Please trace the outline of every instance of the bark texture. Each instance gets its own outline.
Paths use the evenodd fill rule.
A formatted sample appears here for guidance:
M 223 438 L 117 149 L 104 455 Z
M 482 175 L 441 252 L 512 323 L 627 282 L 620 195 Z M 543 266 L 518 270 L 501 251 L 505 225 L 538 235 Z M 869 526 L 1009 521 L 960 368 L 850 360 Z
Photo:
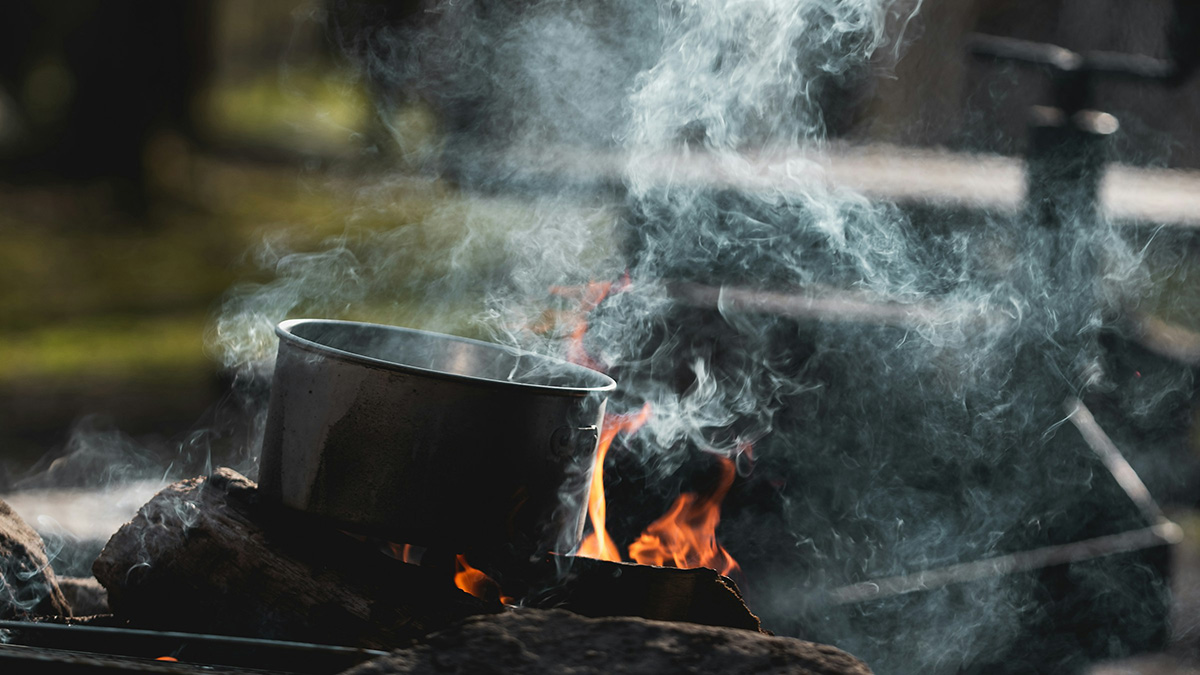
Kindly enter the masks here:
M 111 538 L 92 568 L 96 577 L 108 592 L 108 602 L 114 613 L 139 626 L 388 649 L 472 615 L 500 611 L 500 603 L 487 603 L 464 593 L 436 572 L 388 558 L 373 546 L 331 528 L 317 526 L 295 514 L 279 512 L 260 502 L 255 484 L 232 470 L 220 469 L 210 477 L 185 480 L 163 489 Z
M 350 669 L 344 675 L 428 675 L 452 673 L 487 675 L 505 673 L 538 674 L 609 675 L 613 673 L 658 675 L 711 673 L 725 675 L 870 675 L 867 665 L 838 648 L 789 638 L 773 637 L 745 630 L 628 618 L 586 618 L 565 611 L 525 609 L 501 615 L 474 617 L 444 631 L 429 636 L 413 646 Z

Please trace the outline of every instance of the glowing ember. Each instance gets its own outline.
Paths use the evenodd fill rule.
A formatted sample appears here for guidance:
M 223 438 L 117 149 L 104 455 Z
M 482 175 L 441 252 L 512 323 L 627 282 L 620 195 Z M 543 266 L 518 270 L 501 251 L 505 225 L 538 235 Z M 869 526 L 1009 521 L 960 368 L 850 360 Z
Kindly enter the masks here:
M 709 494 L 682 493 L 666 514 L 650 525 L 640 537 L 629 546 L 629 557 L 638 563 L 682 568 L 709 567 L 725 575 L 732 575 L 740 570 L 736 561 L 716 540 L 715 531 L 720 519 L 720 506 L 733 481 L 736 472 L 734 462 L 727 458 L 721 458 L 722 473 L 717 487 Z
M 471 566 L 467 561 L 464 555 L 456 555 L 454 582 L 456 586 L 461 590 L 478 598 L 491 601 L 498 600 L 505 604 L 515 604 L 515 599 L 502 595 L 499 585 L 485 573 Z
M 651 406 L 647 402 L 639 412 L 629 415 L 606 415 L 604 420 L 591 480 L 588 501 L 588 513 L 593 530 L 580 545 L 576 555 L 619 563 L 622 559 L 618 549 L 606 530 L 606 503 L 604 489 L 603 467 L 608 450 L 618 433 L 633 433 L 649 419 Z
M 420 565 L 422 554 L 424 549 L 410 544 L 404 544 L 390 543 L 389 546 L 393 557 L 409 564 Z
M 477 597 L 486 599 L 490 594 L 493 598 L 498 594 L 498 590 L 494 582 L 483 572 L 469 565 L 464 555 L 456 555 L 455 585 L 461 590 Z

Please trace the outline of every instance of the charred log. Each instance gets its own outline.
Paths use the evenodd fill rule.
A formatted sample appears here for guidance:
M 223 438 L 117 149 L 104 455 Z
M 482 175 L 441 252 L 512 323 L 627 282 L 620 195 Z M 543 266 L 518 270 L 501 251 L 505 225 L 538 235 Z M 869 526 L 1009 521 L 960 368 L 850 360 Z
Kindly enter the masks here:
M 282 513 L 261 501 L 255 484 L 232 470 L 220 469 L 210 477 L 185 480 L 163 489 L 111 538 L 92 568 L 96 577 L 107 590 L 112 611 L 137 626 L 389 649 L 470 615 L 501 611 L 499 603 L 488 603 L 461 592 L 436 572 L 397 561 L 380 553 L 376 547 L 334 530 L 315 526 L 293 514 Z
M 748 608 L 733 581 L 708 568 L 682 569 L 603 561 L 586 558 L 570 558 L 565 561 L 570 568 L 562 580 L 530 598 L 526 604 L 536 607 L 565 609 L 590 617 L 628 616 L 663 621 L 675 621 L 761 631 L 760 621 Z

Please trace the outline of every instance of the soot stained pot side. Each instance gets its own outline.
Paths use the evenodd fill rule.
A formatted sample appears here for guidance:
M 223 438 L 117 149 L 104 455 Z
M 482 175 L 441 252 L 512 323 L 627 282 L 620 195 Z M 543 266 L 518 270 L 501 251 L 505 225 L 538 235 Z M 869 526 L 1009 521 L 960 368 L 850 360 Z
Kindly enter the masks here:
M 494 344 L 392 326 L 328 320 L 301 319 L 282 322 L 275 330 L 280 338 L 260 468 L 260 491 L 269 499 L 353 531 L 401 542 L 462 552 L 478 551 L 505 556 L 534 556 L 551 549 L 557 535 L 578 536 L 582 529 L 589 474 L 607 394 L 616 387 L 612 378 L 580 366 Z

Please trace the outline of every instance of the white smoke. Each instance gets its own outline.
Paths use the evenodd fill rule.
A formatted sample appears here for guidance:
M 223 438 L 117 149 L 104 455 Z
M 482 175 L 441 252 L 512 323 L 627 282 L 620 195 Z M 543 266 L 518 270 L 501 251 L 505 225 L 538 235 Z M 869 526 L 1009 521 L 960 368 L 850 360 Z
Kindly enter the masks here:
M 665 481 L 699 452 L 736 457 L 754 445 L 753 484 L 775 492 L 771 505 L 751 505 L 724 521 L 721 536 L 751 571 L 747 595 L 774 630 L 807 635 L 815 618 L 882 672 L 955 672 L 980 655 L 1011 651 L 1037 592 L 1027 579 L 996 577 L 958 591 L 944 589 L 839 619 L 814 606 L 823 592 L 850 584 L 992 557 L 1048 542 L 1064 543 L 1099 528 L 1138 527 L 1095 482 L 1095 471 L 1061 428 L 1063 398 L 1109 386 L 1097 340 L 1107 320 L 1146 282 L 1141 251 L 1081 204 L 1060 230 L 1039 229 L 1030 218 L 992 217 L 979 226 L 925 234 L 899 209 L 830 184 L 824 175 L 828 105 L 903 51 L 903 33 L 921 2 L 898 0 L 763 0 L 452 2 L 433 5 L 419 28 L 381 27 L 364 33 L 353 47 L 388 119 L 404 100 L 418 97 L 440 112 L 445 141 L 438 171 L 475 191 L 464 204 L 383 233 L 348 235 L 306 254 L 267 242 L 260 260 L 275 280 L 233 293 L 213 332 L 228 365 L 253 373 L 272 357 L 274 322 L 297 314 L 345 315 L 365 306 L 381 319 L 404 322 L 396 298 L 420 297 L 430 307 L 459 308 L 474 319 L 473 330 L 528 349 L 562 356 L 566 330 L 536 331 L 550 311 L 571 309 L 549 289 L 630 277 L 591 313 L 584 345 L 621 383 L 610 409 L 619 412 L 651 403 L 654 416 L 622 451 L 638 458 L 646 480 Z M 620 199 L 597 202 L 569 178 L 538 165 L 565 147 L 598 166 L 619 166 Z M 516 193 L 518 209 L 493 193 Z

